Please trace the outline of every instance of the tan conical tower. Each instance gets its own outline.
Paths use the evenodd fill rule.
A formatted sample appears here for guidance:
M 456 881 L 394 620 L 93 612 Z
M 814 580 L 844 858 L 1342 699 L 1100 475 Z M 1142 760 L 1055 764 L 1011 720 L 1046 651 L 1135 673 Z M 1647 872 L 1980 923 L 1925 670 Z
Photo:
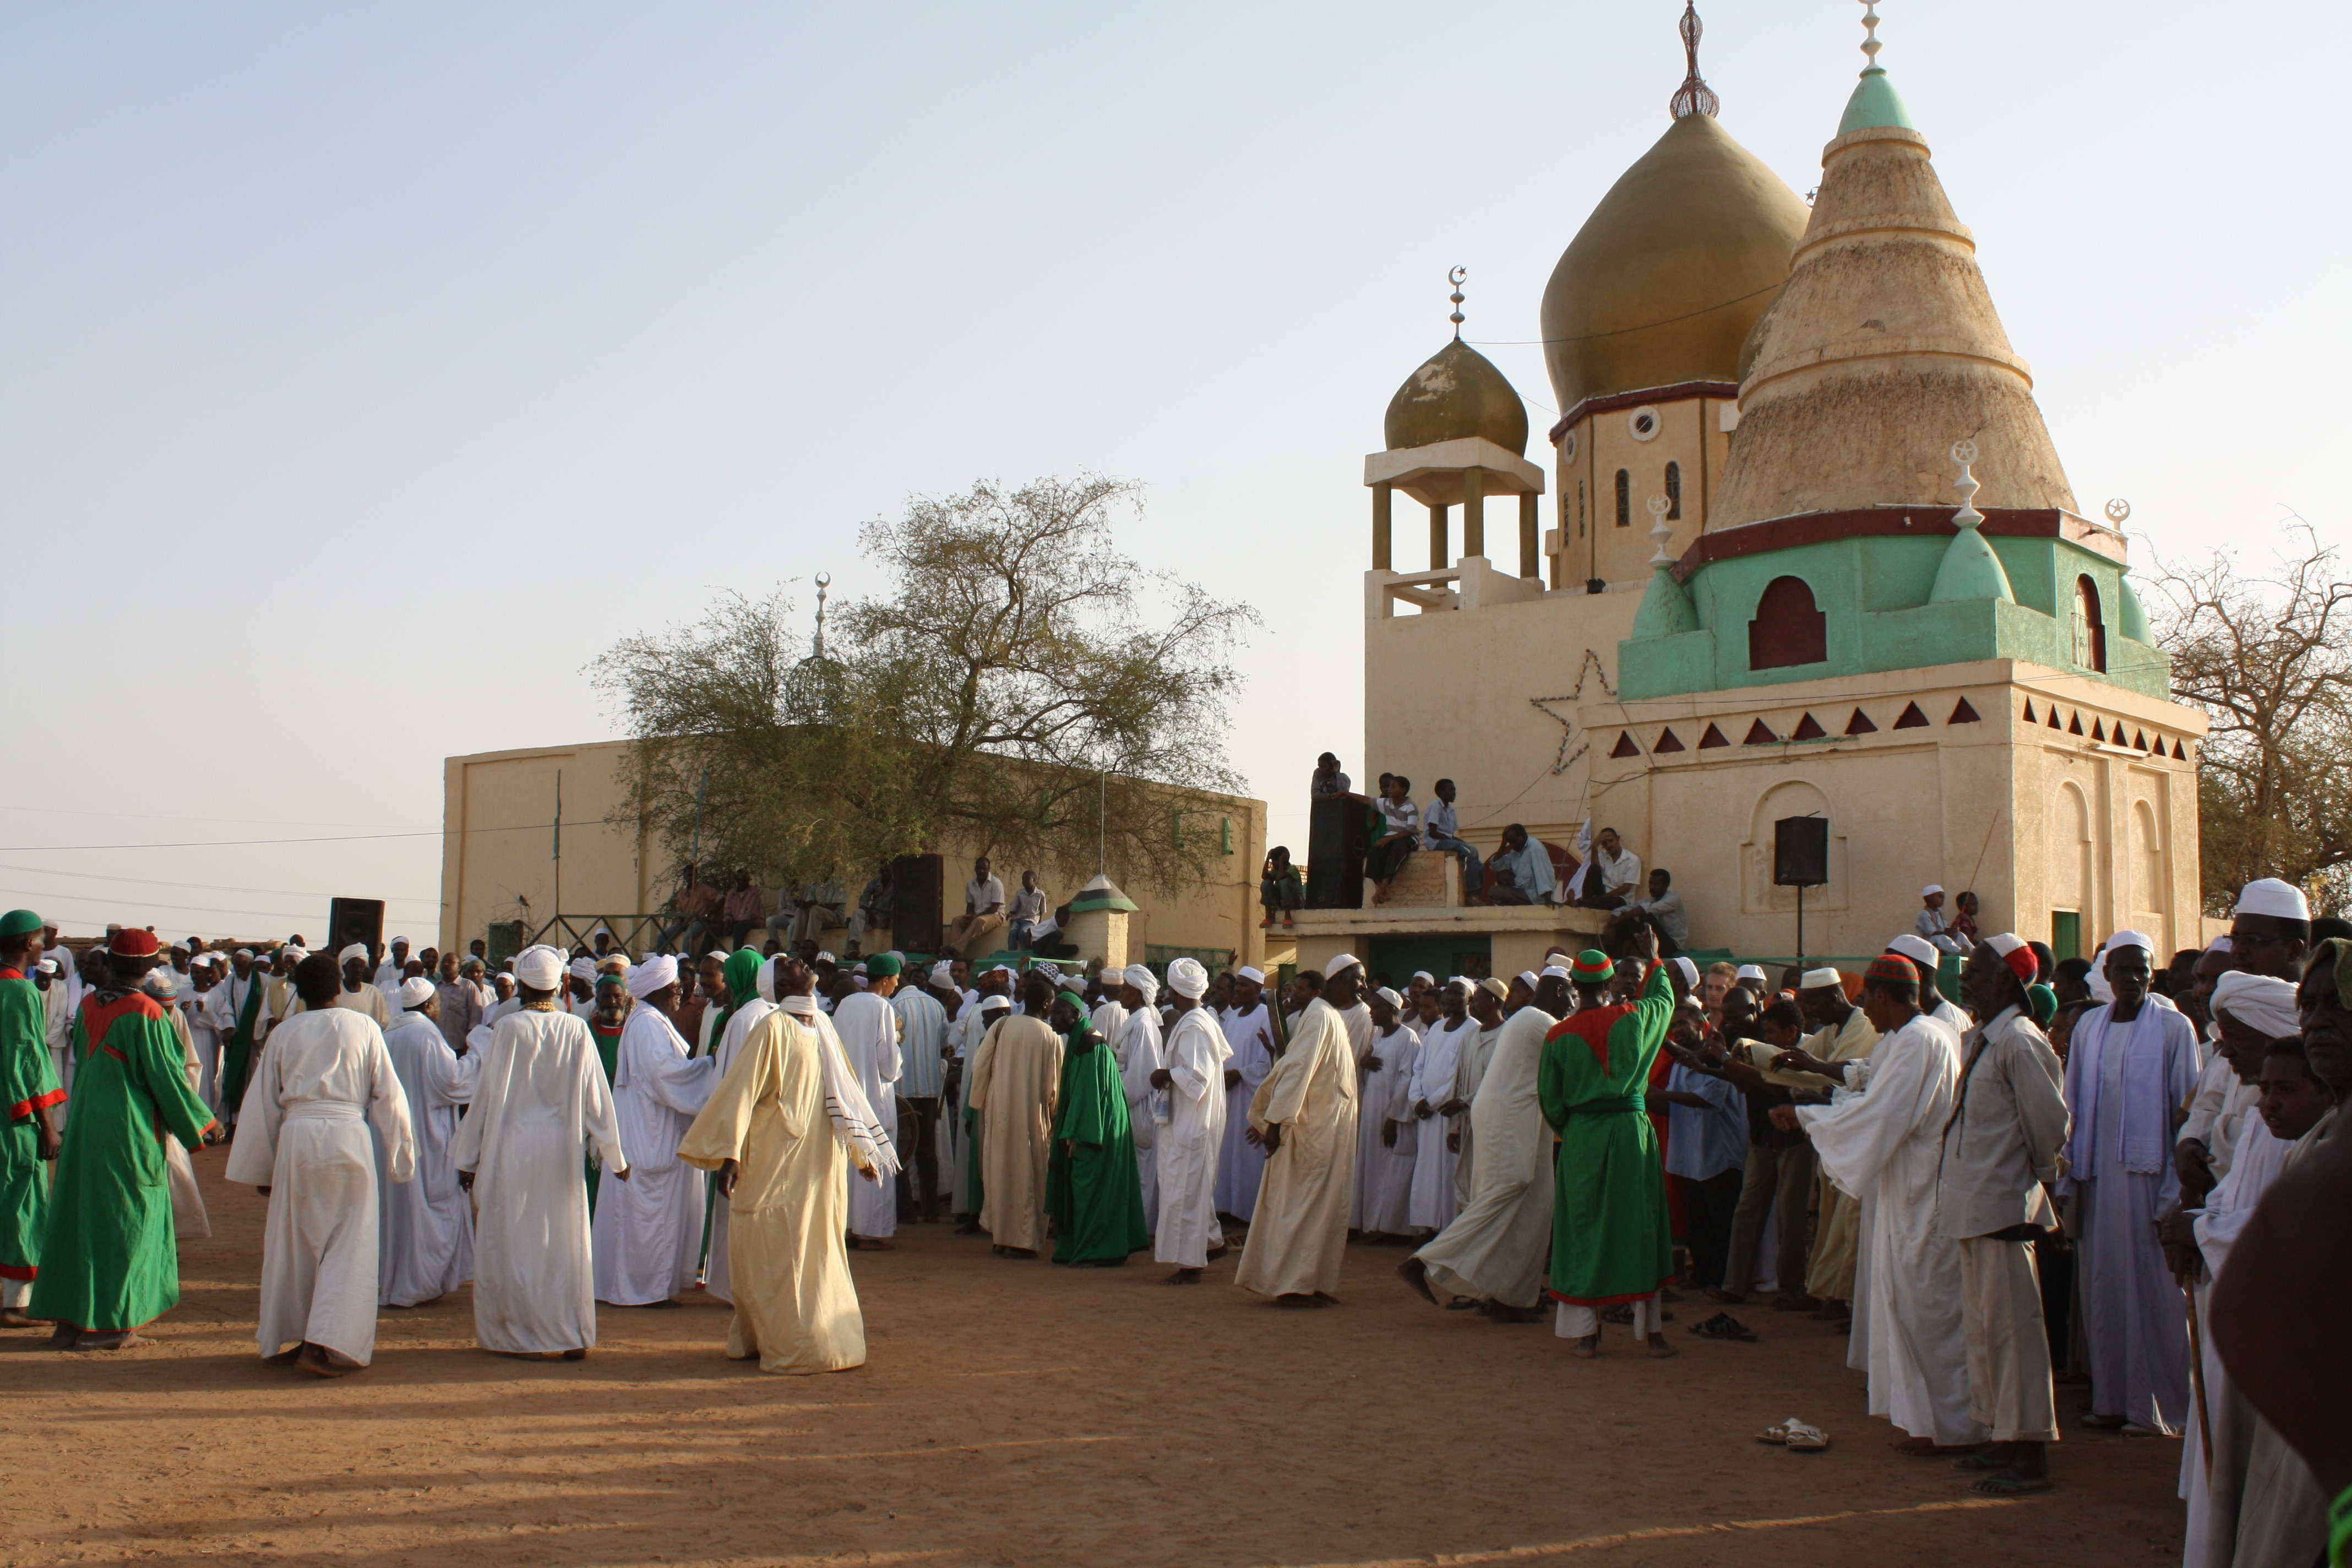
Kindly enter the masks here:
M 1786 287 L 1758 329 L 1740 393 L 1739 422 L 1709 523 L 1715 530 L 1793 514 L 1906 503 L 1950 505 L 1948 451 L 1958 438 L 1978 444 L 1981 507 L 2074 510 L 2074 500 L 2033 397 L 2028 367 L 2011 347 L 1976 261 L 1972 235 L 1957 218 L 1931 163 L 1928 148 L 1874 58 L 1823 157 L 1823 177 Z

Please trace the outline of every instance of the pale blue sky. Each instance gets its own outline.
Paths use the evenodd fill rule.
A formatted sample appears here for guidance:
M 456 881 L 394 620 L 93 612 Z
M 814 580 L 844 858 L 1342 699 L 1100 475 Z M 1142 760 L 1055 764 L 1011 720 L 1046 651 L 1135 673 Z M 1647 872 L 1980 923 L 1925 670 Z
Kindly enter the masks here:
M 1549 424 L 1534 317 L 1542 282 L 1593 202 L 1660 132 L 1682 70 L 1675 4 L 705 6 L 16 6 L 0 13 L 0 463 L 15 569 L 0 580 L 9 781 L 0 788 L 0 889 L 85 931 L 119 917 L 174 930 L 312 931 L 330 892 L 394 896 L 394 925 L 430 930 L 445 755 L 609 734 L 581 668 L 619 636 L 690 616 L 710 592 L 828 571 L 859 592 L 855 526 L 919 492 L 1094 468 L 1150 486 L 1135 551 L 1261 607 L 1233 755 L 1295 843 L 1313 753 L 1360 744 L 1363 458 L 1394 385 L 1444 338 L 1444 268 L 1469 267 L 1469 329 Z M 2352 27 L 2336 7 L 1884 1 L 1883 58 L 1931 142 L 2085 509 L 2128 496 L 2134 531 L 2169 554 L 2265 541 L 2288 503 L 2340 540 L 2347 487 L 2340 374 L 2352 317 L 2336 89 Z M 1732 132 L 1804 192 L 1860 63 L 1855 3 L 1715 3 L 1701 60 Z M 147 853 L 28 848 L 399 831 L 410 839 Z

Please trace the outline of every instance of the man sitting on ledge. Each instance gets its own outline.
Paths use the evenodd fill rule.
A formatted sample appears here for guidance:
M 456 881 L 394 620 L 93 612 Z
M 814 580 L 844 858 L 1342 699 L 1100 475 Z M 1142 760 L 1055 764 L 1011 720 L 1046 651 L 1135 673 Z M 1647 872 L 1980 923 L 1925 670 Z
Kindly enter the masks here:
M 1531 839 L 1524 825 L 1514 823 L 1505 829 L 1500 848 L 1486 864 L 1495 875 L 1485 897 L 1488 903 L 1496 905 L 1550 904 L 1559 902 L 1551 859 L 1543 845 Z
M 1593 845 L 1591 858 L 1571 885 L 1572 901 L 1578 907 L 1601 910 L 1619 910 L 1639 897 L 1643 868 L 1639 858 L 1624 847 L 1614 828 L 1602 828 Z

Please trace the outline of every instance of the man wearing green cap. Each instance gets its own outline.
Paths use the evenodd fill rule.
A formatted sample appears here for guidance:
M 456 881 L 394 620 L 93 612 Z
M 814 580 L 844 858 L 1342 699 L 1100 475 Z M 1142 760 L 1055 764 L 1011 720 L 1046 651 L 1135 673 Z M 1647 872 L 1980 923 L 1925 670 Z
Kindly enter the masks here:
M 1549 1293 L 1558 1304 L 1556 1333 L 1575 1342 L 1574 1354 L 1587 1359 L 1598 1353 L 1600 1309 L 1630 1304 L 1634 1334 L 1646 1340 L 1652 1357 L 1673 1356 L 1656 1316 L 1656 1294 L 1675 1271 L 1660 1154 L 1646 1108 L 1646 1083 L 1672 1020 L 1675 998 L 1668 973 L 1656 958 L 1656 933 L 1645 926 L 1630 932 L 1629 942 L 1646 976 L 1638 1001 L 1626 1005 L 1592 1005 L 1613 973 L 1607 955 L 1590 949 L 1575 958 L 1570 973 L 1584 1007 L 1548 1031 L 1538 1068 L 1538 1096 L 1546 1121 L 1559 1135 Z
M 47 1044 L 47 1000 L 28 975 L 39 954 L 44 925 L 35 912 L 18 909 L 0 917 L 0 1327 L 25 1328 L 38 1322 L 25 1312 L 38 1269 L 48 1208 L 48 1174 L 42 1167 L 57 1159 L 60 1142 L 53 1121 L 53 1108 L 65 1100 Z
M 1118 1067 L 1110 1050 L 1093 1032 L 1087 1009 L 1078 993 L 1066 989 L 1056 994 L 1047 1021 L 1065 1041 L 1046 1188 L 1047 1212 L 1055 1226 L 1055 1263 L 1087 1267 L 1116 1267 L 1151 1242 L 1144 1218 L 1130 1117 Z
M 144 930 L 121 930 L 110 942 L 104 980 L 85 1004 L 75 1028 L 79 1058 L 72 1111 L 61 1142 L 38 1272 L 27 1315 L 56 1321 L 52 1348 L 98 1350 L 137 1344 L 136 1331 L 178 1303 L 179 1284 L 164 1137 L 169 1132 L 192 1148 L 217 1140 L 218 1124 L 186 1080 L 184 1047 L 163 1007 L 139 987 L 158 956 L 155 936 Z

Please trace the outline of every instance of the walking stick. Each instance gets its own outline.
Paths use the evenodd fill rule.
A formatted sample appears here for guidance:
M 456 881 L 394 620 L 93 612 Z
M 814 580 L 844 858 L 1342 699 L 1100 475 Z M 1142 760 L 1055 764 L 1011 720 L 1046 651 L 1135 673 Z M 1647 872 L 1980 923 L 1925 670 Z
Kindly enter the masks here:
M 2212 1436 L 2205 1379 L 2202 1369 L 2200 1321 L 2193 1286 L 2184 1279 L 2182 1285 L 2188 1307 L 2188 1322 L 2191 1358 L 2190 1369 L 2205 1474 L 2210 1485 L 2213 1459 Z

